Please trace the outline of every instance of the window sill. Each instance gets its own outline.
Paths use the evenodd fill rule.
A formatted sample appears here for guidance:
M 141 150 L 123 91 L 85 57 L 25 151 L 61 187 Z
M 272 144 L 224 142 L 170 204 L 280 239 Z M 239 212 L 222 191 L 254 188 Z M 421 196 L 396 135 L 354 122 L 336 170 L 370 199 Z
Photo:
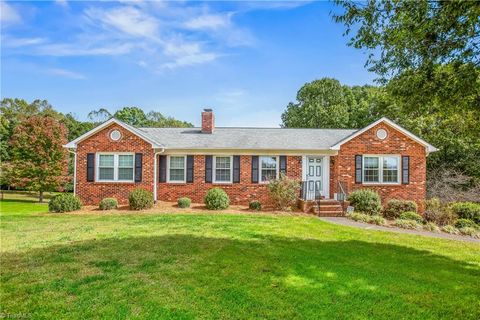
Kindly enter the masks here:
M 369 182 L 367 183 L 361 183 L 361 185 L 370 186 L 398 186 L 403 185 L 399 182 L 395 183 L 375 183 Z
M 133 181 L 94 181 L 95 184 L 134 184 L 137 182 Z

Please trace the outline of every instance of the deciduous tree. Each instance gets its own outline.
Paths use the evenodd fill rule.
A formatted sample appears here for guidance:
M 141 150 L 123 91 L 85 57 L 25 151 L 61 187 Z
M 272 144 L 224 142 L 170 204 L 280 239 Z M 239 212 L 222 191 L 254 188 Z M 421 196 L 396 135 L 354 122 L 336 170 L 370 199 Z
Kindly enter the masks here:
M 54 191 L 64 184 L 68 178 L 67 176 L 68 152 L 63 146 L 67 141 L 67 130 L 64 125 L 54 118 L 47 116 L 32 116 L 22 121 L 15 128 L 10 143 L 12 154 L 12 163 L 16 177 L 15 178 L 19 186 L 30 190 L 39 192 L 39 201 L 43 202 L 43 193 L 46 191 Z

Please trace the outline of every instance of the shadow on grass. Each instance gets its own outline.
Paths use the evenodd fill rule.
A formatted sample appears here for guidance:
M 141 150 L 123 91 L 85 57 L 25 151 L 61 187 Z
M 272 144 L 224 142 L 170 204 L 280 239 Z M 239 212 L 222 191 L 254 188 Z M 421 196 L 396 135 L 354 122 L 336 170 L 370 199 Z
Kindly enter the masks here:
M 357 319 L 361 318 L 394 319 L 402 318 L 429 319 L 478 319 L 480 315 L 478 304 L 480 292 L 478 267 L 427 252 L 396 245 L 378 244 L 359 241 L 325 241 L 301 239 L 290 239 L 270 236 L 247 240 L 202 237 L 179 234 L 164 236 L 92 240 L 35 250 L 20 254 L 3 253 L 1 274 L 2 312 L 28 314 L 35 318 L 169 318 L 280 318 L 284 319 L 297 318 Z

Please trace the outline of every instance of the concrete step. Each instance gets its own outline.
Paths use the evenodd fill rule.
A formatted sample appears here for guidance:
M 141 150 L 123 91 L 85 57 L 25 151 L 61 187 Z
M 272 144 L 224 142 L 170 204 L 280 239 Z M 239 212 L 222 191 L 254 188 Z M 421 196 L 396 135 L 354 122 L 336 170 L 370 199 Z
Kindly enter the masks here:
M 319 207 L 319 210 L 322 211 L 335 211 L 339 210 L 342 211 L 342 206 L 340 205 L 327 205 L 321 204 Z M 314 207 L 318 209 L 318 207 Z

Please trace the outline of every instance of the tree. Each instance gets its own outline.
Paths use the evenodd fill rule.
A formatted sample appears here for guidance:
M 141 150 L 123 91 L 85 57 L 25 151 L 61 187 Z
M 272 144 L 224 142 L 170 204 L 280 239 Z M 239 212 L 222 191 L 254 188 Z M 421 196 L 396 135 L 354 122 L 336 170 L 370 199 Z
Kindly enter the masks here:
M 185 121 L 178 120 L 172 117 L 165 117 L 162 113 L 154 111 L 151 111 L 147 113 L 148 126 L 155 127 L 192 127 L 194 126 L 190 123 Z
M 349 45 L 358 48 L 364 48 L 372 51 L 366 63 L 370 70 L 375 72 L 385 79 L 411 69 L 418 70 L 424 70 L 427 74 L 434 65 L 454 63 L 480 65 L 480 1 L 437 1 L 419 0 L 415 1 L 377 0 L 369 0 L 367 3 L 363 2 L 336 0 L 345 10 L 342 14 L 334 15 L 334 20 L 346 26 L 345 34 L 350 35 L 354 29 L 356 33 L 350 38 Z
M 358 86 L 352 87 L 341 85 L 338 80 L 329 78 L 322 79 L 313 81 L 304 85 L 297 93 L 297 103 L 290 102 L 282 116 L 283 127 L 323 128 L 357 128 L 362 127 L 374 120 L 376 115 L 372 113 L 370 105 L 378 89 L 371 86 Z
M 12 163 L 15 169 L 15 178 L 18 182 L 18 185 L 27 189 L 39 192 L 39 202 L 43 202 L 43 193 L 46 191 L 53 191 L 57 189 L 66 182 L 67 178 L 68 151 L 62 147 L 67 141 L 67 130 L 64 125 L 52 117 L 35 115 L 25 119 L 15 127 L 10 143 L 12 154 Z
M 99 108 L 101 109 L 91 111 L 87 116 L 89 120 L 90 120 L 94 123 L 101 123 L 106 121 L 112 117 L 111 113 L 106 109 L 104 108 Z
M 147 118 L 143 110 L 137 107 L 125 107 L 115 112 L 114 116 L 115 118 L 133 126 L 145 126 L 147 123 Z

